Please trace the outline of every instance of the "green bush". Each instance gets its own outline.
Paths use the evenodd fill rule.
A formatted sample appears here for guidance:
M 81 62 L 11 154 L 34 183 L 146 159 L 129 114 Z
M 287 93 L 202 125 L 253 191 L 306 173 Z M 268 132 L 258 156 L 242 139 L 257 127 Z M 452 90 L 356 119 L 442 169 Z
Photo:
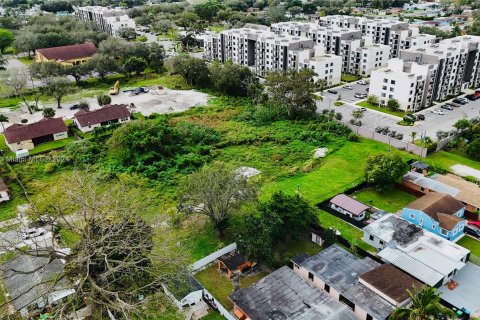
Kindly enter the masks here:
M 348 141 L 357 142 L 360 140 L 360 136 L 357 134 L 353 132 L 352 132 L 348 134 L 347 139 Z
M 342 106 L 344 103 L 340 101 L 336 101 L 335 103 L 334 101 L 334 106 Z

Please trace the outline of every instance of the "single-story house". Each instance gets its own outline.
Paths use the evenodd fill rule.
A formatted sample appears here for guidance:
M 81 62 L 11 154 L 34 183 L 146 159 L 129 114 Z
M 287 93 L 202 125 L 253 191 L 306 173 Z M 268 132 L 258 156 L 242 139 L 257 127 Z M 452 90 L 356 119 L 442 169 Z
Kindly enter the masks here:
M 327 293 L 333 299 L 344 304 L 353 311 L 357 319 L 364 320 L 384 320 L 389 317 L 395 306 L 390 303 L 379 295 L 376 291 L 372 290 L 363 284 L 359 282 L 359 277 L 381 266 L 381 264 L 368 257 L 362 258 L 356 256 L 338 245 L 334 244 L 319 253 L 304 260 L 298 263 L 294 261 L 293 269 L 295 273 L 312 286 Z M 391 279 L 393 283 L 397 279 Z
M 0 202 L 2 202 L 10 200 L 10 192 L 7 186 L 3 180 L 3 179 L 0 178 Z
M 268 275 L 256 283 L 249 287 L 238 290 L 232 293 L 229 298 L 234 304 L 233 313 L 238 320 L 293 319 L 330 319 L 357 320 L 357 318 L 348 306 L 337 301 L 322 290 L 310 285 L 296 273 L 286 266 L 285 266 Z
M 26 254 L 18 255 L 0 266 L 0 274 L 3 279 L 6 290 L 12 301 L 11 303 L 16 311 L 20 313 L 23 317 L 27 317 L 32 314 L 36 314 L 46 307 L 53 304 L 75 292 L 64 278 L 54 283 L 55 277 L 63 270 L 64 264 L 61 259 L 55 259 L 51 261 L 48 257 L 38 256 L 33 255 Z
M 229 253 L 222 256 L 217 259 L 218 267 L 219 270 L 226 270 L 228 274 L 228 278 L 231 278 L 235 272 L 243 272 L 244 270 L 253 266 L 253 262 L 245 257 L 244 255 L 236 251 L 233 251 Z
M 423 195 L 430 192 L 436 192 L 449 194 L 454 197 L 459 193 L 459 190 L 450 185 L 441 182 L 430 177 L 427 177 L 420 173 L 414 171 L 410 171 L 405 174 L 402 178 L 402 186 L 408 189 L 408 192 L 413 193 L 417 195 Z
M 42 143 L 64 139 L 68 137 L 68 129 L 62 118 L 44 118 L 37 122 L 29 124 L 14 124 L 5 129 L 4 135 L 5 135 L 6 142 L 10 149 L 14 152 L 22 149 L 29 150 Z
M 358 221 L 364 220 L 366 212 L 370 207 L 344 194 L 340 194 L 330 199 L 330 206 L 331 208 Z
M 467 181 L 461 177 L 453 174 L 449 174 L 443 175 L 439 174 L 431 175 L 431 179 L 440 183 L 446 184 L 458 190 L 457 194 L 453 196 L 467 206 L 466 207 L 465 210 L 470 212 L 475 213 L 480 211 L 480 186 L 474 183 Z
M 450 195 L 445 193 L 434 192 L 430 192 L 415 200 L 402 209 L 402 217 L 406 220 L 429 231 L 449 240 L 453 240 L 462 235 L 466 221 L 463 217 L 465 209 L 465 205 L 461 202 Z
M 429 231 L 423 229 L 395 215 L 385 215 L 376 221 L 363 228 L 364 234 L 363 240 L 379 250 L 378 255 L 382 260 L 393 265 L 407 273 L 416 279 L 427 285 L 438 288 L 449 281 L 458 271 L 464 267 L 469 257 L 470 251 Z
M 89 132 L 94 130 L 95 128 L 103 126 L 108 126 L 112 124 L 129 122 L 131 119 L 131 114 L 126 105 L 122 104 L 118 105 L 114 104 L 110 104 L 96 110 L 90 111 L 81 110 L 74 115 L 74 122 L 77 126 L 82 132 Z
M 80 44 L 38 49 L 36 50 L 35 59 L 36 62 L 55 62 L 59 63 L 63 65 L 75 65 L 83 63 L 91 59 L 94 54 L 96 54 L 97 50 L 95 46 L 92 42 L 85 42 L 87 43 Z

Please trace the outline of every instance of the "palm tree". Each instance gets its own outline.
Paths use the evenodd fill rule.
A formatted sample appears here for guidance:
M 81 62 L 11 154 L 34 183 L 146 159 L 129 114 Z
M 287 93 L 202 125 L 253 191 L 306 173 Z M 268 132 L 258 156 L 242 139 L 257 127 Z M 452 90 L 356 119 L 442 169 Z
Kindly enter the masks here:
M 443 315 L 452 318 L 456 316 L 453 311 L 440 304 L 440 295 L 436 293 L 436 288 L 425 286 L 416 291 L 414 287 L 412 291 L 408 290 L 407 291 L 412 301 L 411 307 L 399 307 L 395 309 L 389 319 L 394 320 L 430 320 L 439 315 Z
M 410 133 L 412 134 L 410 134 L 412 138 L 412 143 L 414 143 L 415 138 L 417 135 L 418 134 L 414 131 L 412 132 Z
M 8 122 L 9 121 L 8 117 L 2 114 L 0 114 L 0 123 L 2 127 L 3 131 L 2 129 L 3 133 L 5 130 L 4 126 L 4 122 Z

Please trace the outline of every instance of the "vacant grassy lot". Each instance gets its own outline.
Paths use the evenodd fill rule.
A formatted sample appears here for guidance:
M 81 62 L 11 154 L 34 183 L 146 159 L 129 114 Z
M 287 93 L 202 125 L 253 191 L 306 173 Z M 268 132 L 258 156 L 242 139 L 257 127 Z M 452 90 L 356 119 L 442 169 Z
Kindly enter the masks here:
M 60 149 L 73 142 L 76 141 L 76 137 L 67 137 L 69 138 L 43 143 L 28 151 L 30 155 L 34 155 L 42 153 L 53 150 Z
M 382 112 L 388 114 L 393 115 L 398 117 L 403 118 L 404 114 L 402 111 L 393 111 L 385 107 L 383 107 L 375 106 L 369 103 L 365 100 L 358 103 L 356 105 L 370 109 Z
M 373 206 L 386 211 L 394 213 L 397 211 L 402 209 L 406 205 L 417 198 L 414 196 L 394 188 L 381 193 L 374 189 L 368 188 L 369 189 L 364 189 L 352 195 L 354 197 L 358 200 L 368 205 Z
M 343 74 L 342 72 L 341 77 L 341 81 L 346 82 L 352 82 L 360 79 L 361 77 L 353 75 L 347 74 Z
M 458 164 L 466 165 L 475 169 L 480 170 L 480 162 L 467 158 L 459 154 L 454 153 L 446 151 L 439 151 L 427 157 L 425 160 L 428 164 L 441 168 L 447 171 L 452 172 L 450 168 L 452 166 Z
M 327 199 L 354 187 L 363 182 L 364 178 L 363 168 L 369 155 L 388 150 L 388 146 L 371 140 L 362 139 L 361 142 L 347 142 L 338 150 L 327 156 L 319 166 L 315 168 L 310 172 L 297 174 L 290 177 L 278 178 L 265 184 L 262 189 L 262 198 L 266 199 L 272 194 L 278 191 L 289 193 L 299 192 L 314 205 Z

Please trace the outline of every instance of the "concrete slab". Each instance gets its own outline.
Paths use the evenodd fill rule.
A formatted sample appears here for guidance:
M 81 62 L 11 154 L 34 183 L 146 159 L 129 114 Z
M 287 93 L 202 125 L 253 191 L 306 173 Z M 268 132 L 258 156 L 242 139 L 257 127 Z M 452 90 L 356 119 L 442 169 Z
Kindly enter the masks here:
M 469 262 L 454 276 L 453 280 L 459 284 L 455 289 L 451 290 L 444 286 L 438 289 L 442 293 L 441 298 L 446 301 L 459 308 L 463 307 L 470 311 L 472 316 L 476 317 L 480 317 L 480 267 Z

